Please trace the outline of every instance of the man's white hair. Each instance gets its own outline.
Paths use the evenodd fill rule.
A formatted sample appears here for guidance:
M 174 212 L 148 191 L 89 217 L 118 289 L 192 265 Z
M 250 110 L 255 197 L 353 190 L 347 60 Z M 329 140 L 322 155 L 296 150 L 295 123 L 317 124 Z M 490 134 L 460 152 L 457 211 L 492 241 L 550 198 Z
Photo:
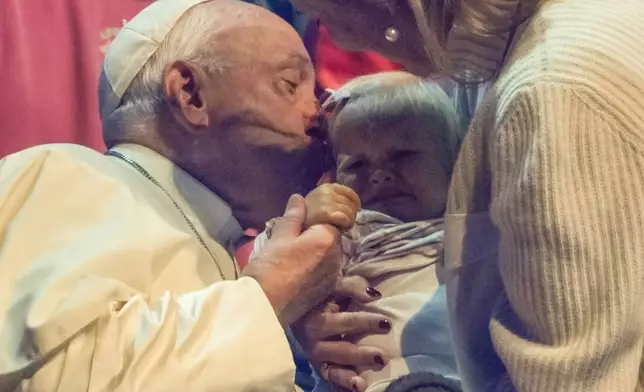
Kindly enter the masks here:
M 116 111 L 121 118 L 123 115 L 132 116 L 140 120 L 144 120 L 158 114 L 163 102 L 163 86 L 164 70 L 169 63 L 180 60 L 192 62 L 202 67 L 209 73 L 221 72 L 225 67 L 224 61 L 213 49 L 210 41 L 215 26 L 213 20 L 212 14 L 206 11 L 210 1 L 195 6 L 186 12 L 168 34 L 165 40 L 136 76 L 124 94 L 121 105 Z

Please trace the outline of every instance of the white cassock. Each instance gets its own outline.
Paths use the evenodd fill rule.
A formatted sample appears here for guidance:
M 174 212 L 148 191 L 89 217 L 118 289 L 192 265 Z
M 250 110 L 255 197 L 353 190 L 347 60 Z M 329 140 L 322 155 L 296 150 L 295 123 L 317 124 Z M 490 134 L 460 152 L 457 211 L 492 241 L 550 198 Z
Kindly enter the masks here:
M 19 383 L 21 391 L 148 391 L 153 392 L 174 391 L 293 391 L 295 367 L 284 331 L 258 283 L 249 277 L 235 280 L 239 270 L 229 252 L 242 233 L 228 206 L 204 186 L 163 157 L 138 145 L 123 145 L 114 149 L 147 171 L 157 185 L 128 162 L 75 145 L 49 145 L 27 150 L 0 160 L 0 391 L 13 391 Z

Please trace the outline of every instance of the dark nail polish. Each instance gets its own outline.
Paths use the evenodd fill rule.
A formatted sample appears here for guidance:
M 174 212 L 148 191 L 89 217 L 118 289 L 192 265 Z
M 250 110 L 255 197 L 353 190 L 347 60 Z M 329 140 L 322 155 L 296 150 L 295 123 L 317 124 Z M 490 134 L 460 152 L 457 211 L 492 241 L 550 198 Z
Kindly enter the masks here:
M 378 327 L 385 331 L 389 331 L 391 328 L 391 323 L 387 320 L 381 320 L 378 325 L 380 326 Z
M 375 363 L 379 365 L 379 366 L 383 366 L 385 365 L 384 360 L 381 355 L 376 355 L 374 358 Z
M 368 287 L 366 291 L 367 294 L 372 297 L 377 298 L 381 297 L 382 295 L 379 291 L 372 287 Z
M 352 390 L 355 392 L 359 392 L 359 391 L 358 387 L 356 383 L 353 383 L 352 386 Z

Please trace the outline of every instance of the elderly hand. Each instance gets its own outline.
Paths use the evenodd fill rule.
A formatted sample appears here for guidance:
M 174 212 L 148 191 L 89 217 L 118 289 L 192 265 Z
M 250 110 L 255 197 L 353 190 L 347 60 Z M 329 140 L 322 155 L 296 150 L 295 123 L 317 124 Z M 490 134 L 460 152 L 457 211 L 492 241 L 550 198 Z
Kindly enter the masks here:
M 305 222 L 305 227 L 310 227 L 317 224 L 330 224 L 340 229 L 346 230 L 351 228 L 354 224 L 357 213 L 361 207 L 361 203 L 358 196 L 351 188 L 338 184 L 322 184 L 309 193 L 305 199 L 307 210 L 307 214 Z
M 380 297 L 380 293 L 369 286 L 364 278 L 355 276 L 341 278 L 334 293 L 333 299 L 313 310 L 293 327 L 294 333 L 312 364 L 319 372 L 323 378 L 338 387 L 358 392 L 366 390 L 366 382 L 356 373 L 355 368 L 369 368 L 377 370 L 383 367 L 387 362 L 387 353 L 380 348 L 365 346 L 360 346 L 342 339 L 342 336 L 364 334 L 385 334 L 390 331 L 391 325 L 388 319 L 382 315 L 365 312 L 348 312 L 342 311 L 341 303 L 351 300 L 366 303 L 374 300 Z
M 330 225 L 315 225 L 303 231 L 303 227 L 306 214 L 306 206 L 302 196 L 295 195 L 290 198 L 284 215 L 276 220 L 272 228 L 272 234 L 265 247 L 258 253 L 244 270 L 242 275 L 256 279 L 266 295 L 281 323 L 285 326 L 290 325 L 329 296 L 336 286 L 341 267 L 341 260 L 338 240 L 339 234 L 337 229 Z

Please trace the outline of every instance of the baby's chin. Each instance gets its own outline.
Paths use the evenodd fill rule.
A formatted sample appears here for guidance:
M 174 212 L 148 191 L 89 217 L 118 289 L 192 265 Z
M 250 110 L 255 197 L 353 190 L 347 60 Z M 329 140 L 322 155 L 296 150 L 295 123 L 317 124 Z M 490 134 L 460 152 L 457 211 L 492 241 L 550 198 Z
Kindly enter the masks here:
M 393 203 L 389 203 L 385 206 L 380 206 L 376 205 L 372 206 L 365 206 L 364 208 L 384 214 L 399 220 L 404 223 L 408 223 L 422 221 L 427 221 L 441 218 L 443 214 L 437 214 L 439 215 L 428 213 L 427 209 L 421 207 L 416 203 L 410 202 L 408 203 L 401 203 L 397 204 Z
M 387 200 L 386 204 L 382 203 L 375 203 L 363 206 L 363 208 L 381 213 L 406 223 L 413 222 L 421 219 L 422 214 L 419 213 L 417 205 L 412 199 L 408 199 L 400 198 L 401 199 Z

